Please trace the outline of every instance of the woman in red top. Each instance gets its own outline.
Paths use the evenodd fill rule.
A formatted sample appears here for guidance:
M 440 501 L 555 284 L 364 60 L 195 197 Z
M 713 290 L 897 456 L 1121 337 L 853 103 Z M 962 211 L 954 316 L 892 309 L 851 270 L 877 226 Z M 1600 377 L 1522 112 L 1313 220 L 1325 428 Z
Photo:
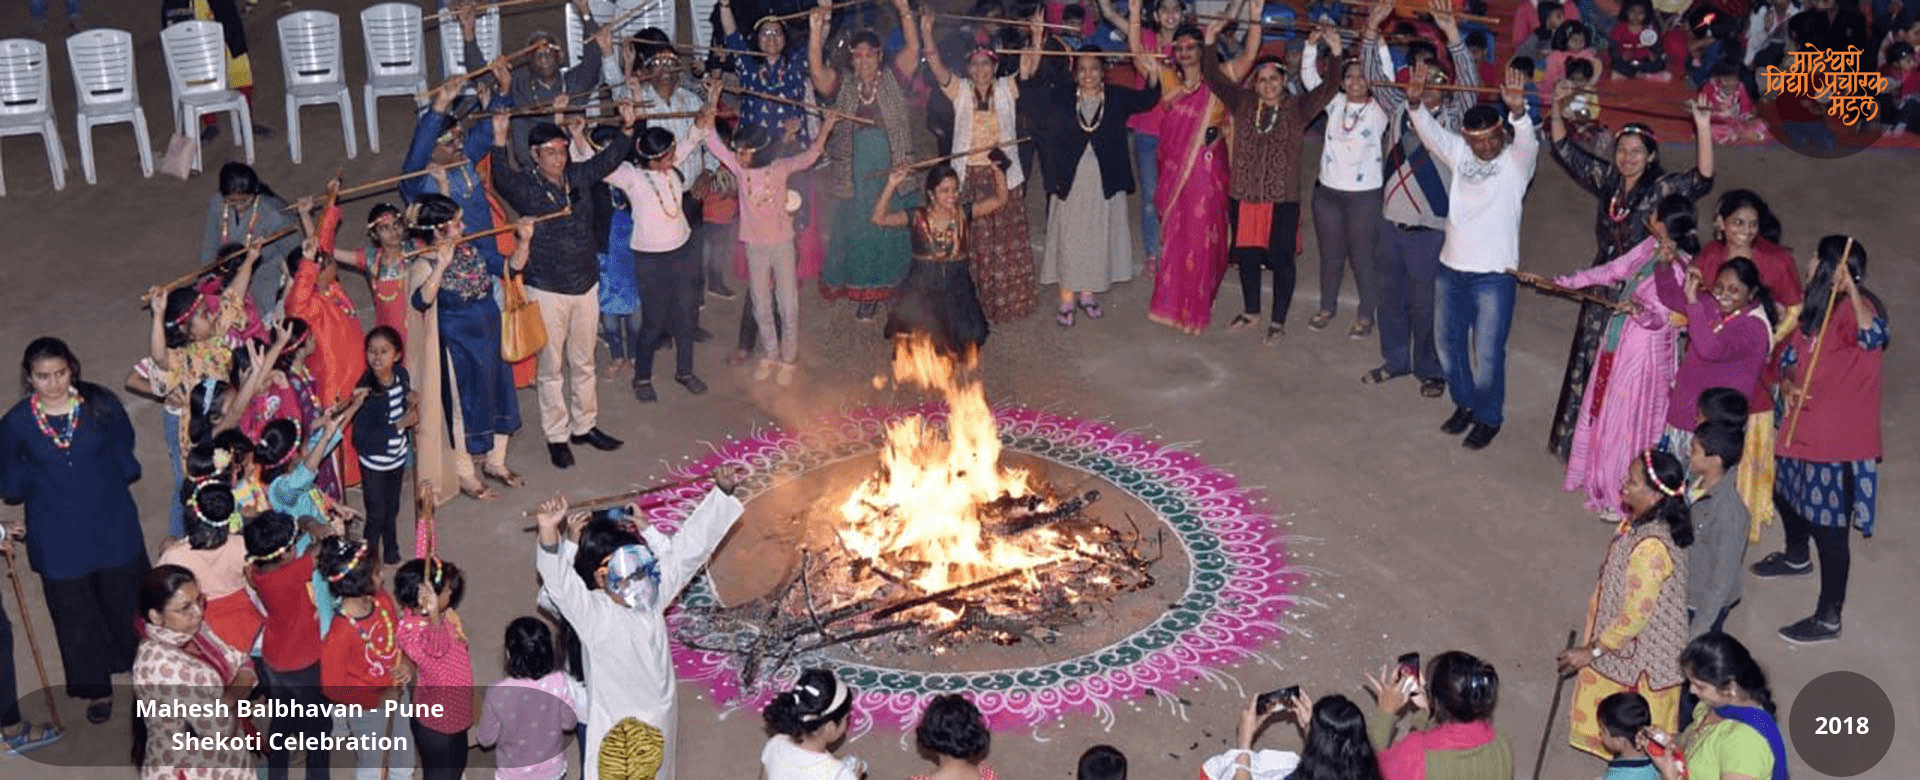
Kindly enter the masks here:
M 1804 298 L 1798 266 L 1789 250 L 1780 246 L 1781 226 L 1765 201 L 1751 190 L 1740 189 L 1727 192 L 1720 197 L 1715 222 L 1716 240 L 1702 248 L 1692 266 L 1701 272 L 1701 279 L 1717 279 L 1722 266 L 1731 258 L 1747 257 L 1755 264 L 1763 284 L 1779 311 L 1773 330 L 1771 344 L 1778 345 L 1794 328 Z M 1772 496 L 1775 477 L 1775 435 L 1773 398 L 1767 377 L 1771 372 L 1763 372 L 1760 387 L 1742 390 L 1750 404 L 1745 444 L 1737 475 L 1737 488 L 1751 516 L 1750 541 L 1758 541 L 1759 530 L 1772 522 L 1775 516 Z
M 311 535 L 302 533 L 295 520 L 282 512 L 267 510 L 246 523 L 243 529 L 249 567 L 246 575 L 265 612 L 259 668 L 270 698 L 308 705 L 322 705 L 327 700 L 321 695 L 319 598 L 326 596 L 324 588 L 316 593 Z M 323 737 L 333 731 L 330 717 L 276 717 L 271 720 L 271 734 Z M 330 751 L 309 751 L 305 763 L 308 780 L 322 780 L 330 776 Z M 269 778 L 285 778 L 289 752 L 270 748 L 267 755 Z M 327 613 L 331 613 L 331 597 L 326 597 Z M 314 524 L 317 533 L 325 528 Z
M 337 615 L 324 638 L 321 653 L 321 682 L 324 695 L 333 702 L 360 706 L 360 715 L 346 717 L 348 731 L 363 742 L 379 742 L 394 746 L 390 756 L 376 745 L 358 749 L 357 762 L 361 772 L 380 767 L 393 780 L 410 780 L 413 763 L 405 733 L 395 726 L 405 721 L 394 713 L 405 713 L 405 688 L 414 673 L 399 647 L 399 612 L 391 598 L 381 590 L 378 566 L 364 541 L 356 542 L 335 536 L 322 541 L 316 564 L 338 602 Z M 390 713 L 390 702 L 401 705 Z
M 453 609 L 465 582 L 458 567 L 435 558 L 409 560 L 395 572 L 394 595 L 398 602 L 407 606 L 398 628 L 401 650 L 418 672 L 413 692 L 415 705 L 423 709 L 411 719 L 411 730 L 426 780 L 458 780 L 467 765 L 467 733 L 473 722 L 473 674 L 468 641 L 458 614 Z M 425 707 L 437 707 L 437 711 L 424 711 Z
M 1868 254 L 1850 237 L 1834 235 L 1821 239 L 1799 327 L 1793 331 L 1779 356 L 1780 396 L 1785 407 L 1778 447 L 1776 498 L 1786 537 L 1786 550 L 1769 555 L 1752 567 L 1758 577 L 1776 577 L 1812 573 L 1808 539 L 1818 543 L 1821 587 L 1815 614 L 1780 630 L 1780 635 L 1791 642 L 1808 643 L 1838 639 L 1850 565 L 1850 528 L 1857 526 L 1866 538 L 1873 534 L 1878 490 L 1877 465 L 1882 456 L 1881 428 L 1882 363 L 1889 336 L 1886 308 L 1864 285 Z

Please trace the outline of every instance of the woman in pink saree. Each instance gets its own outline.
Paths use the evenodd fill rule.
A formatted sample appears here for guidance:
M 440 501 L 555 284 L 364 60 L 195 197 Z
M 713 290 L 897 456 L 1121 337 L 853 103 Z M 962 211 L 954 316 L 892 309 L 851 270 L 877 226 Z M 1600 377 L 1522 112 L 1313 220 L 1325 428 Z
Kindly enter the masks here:
M 1660 302 L 1656 289 L 1656 274 L 1667 273 L 1680 282 L 1686 261 L 1699 250 L 1692 202 L 1677 195 L 1662 203 L 1650 226 L 1652 235 L 1624 254 L 1603 265 L 1554 279 L 1555 284 L 1576 288 L 1624 283 L 1625 296 L 1609 321 L 1588 380 L 1588 390 L 1574 431 L 1563 490 L 1584 493 L 1587 508 L 1615 521 L 1621 512 L 1617 494 L 1636 453 L 1654 447 L 1663 432 L 1677 363 L 1676 340 L 1681 328 L 1671 321 L 1671 310 Z M 1661 255 L 1673 255 L 1682 262 L 1665 265 L 1657 261 Z
M 1199 57 L 1204 35 L 1198 27 L 1183 26 L 1173 34 L 1172 71 L 1161 77 L 1157 59 L 1147 66 L 1150 78 L 1159 78 L 1165 111 L 1159 131 L 1158 160 L 1159 185 L 1154 194 L 1156 208 L 1161 217 L 1163 244 L 1149 314 L 1151 320 L 1194 335 L 1209 328 L 1214 297 L 1227 268 L 1227 204 L 1228 164 L 1223 132 L 1224 110 L 1202 78 Z

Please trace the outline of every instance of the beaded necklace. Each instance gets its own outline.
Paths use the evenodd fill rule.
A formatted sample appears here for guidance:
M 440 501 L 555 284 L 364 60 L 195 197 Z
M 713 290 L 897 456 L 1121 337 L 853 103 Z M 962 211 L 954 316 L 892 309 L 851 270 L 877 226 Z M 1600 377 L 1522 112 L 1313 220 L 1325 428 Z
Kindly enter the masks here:
M 1371 104 L 1367 103 L 1363 103 L 1356 109 L 1342 112 L 1341 119 L 1341 129 L 1343 133 L 1350 133 L 1357 127 L 1367 108 Z
M 1744 307 L 1742 309 L 1722 316 L 1713 326 L 1712 331 L 1717 334 L 1729 323 L 1742 316 L 1748 314 L 1748 310 Z
M 653 195 L 663 214 L 669 219 L 678 219 L 681 215 L 680 206 L 677 202 L 669 204 L 669 200 L 661 191 L 659 186 L 654 181 L 655 177 L 669 175 L 656 171 L 646 171 L 645 173 L 654 175 L 644 175 L 643 179 L 647 182 L 649 190 Z
M 860 106 L 872 105 L 877 100 L 879 89 L 878 80 L 876 79 L 870 84 L 864 80 L 856 84 L 856 93 Z
M 346 618 L 362 641 L 363 658 L 367 663 L 369 672 L 376 677 L 384 677 L 397 661 L 397 634 L 392 614 L 380 609 L 376 599 L 372 605 L 367 616 L 355 618 L 341 610 L 340 615 Z M 375 617 L 379 617 L 372 633 L 362 627 L 362 620 L 372 622 Z M 380 631 L 384 631 L 384 644 L 376 650 L 375 639 L 380 636 Z
M 1256 109 L 1256 120 L 1254 124 L 1256 132 L 1262 134 L 1268 134 L 1278 125 L 1280 114 L 1280 106 L 1267 106 L 1263 104 Z
M 1616 191 L 1609 199 L 1607 215 L 1609 220 L 1616 223 L 1625 221 L 1630 215 L 1632 210 L 1623 197 L 1625 193 Z
M 69 420 L 64 432 L 57 431 L 51 424 L 48 415 L 43 408 L 40 397 L 36 394 L 31 397 L 30 404 L 35 421 L 41 433 L 49 438 L 57 449 L 66 450 L 70 448 L 80 419 L 79 410 L 81 399 L 76 390 L 70 387 L 68 393 L 70 404 L 67 413 Z
M 259 214 L 259 197 L 256 195 L 251 199 L 245 229 L 242 233 L 242 238 L 250 237 L 258 220 Z M 229 243 L 230 230 L 229 223 L 226 219 L 221 219 L 221 229 L 220 242 L 223 246 Z M 237 208 L 234 212 L 235 222 L 239 222 Z
M 1082 131 L 1090 134 L 1095 132 L 1104 118 L 1105 105 L 1104 96 L 1090 100 L 1081 97 L 1076 107 L 1076 122 Z M 1091 102 L 1095 107 L 1091 117 L 1086 116 L 1086 106 Z

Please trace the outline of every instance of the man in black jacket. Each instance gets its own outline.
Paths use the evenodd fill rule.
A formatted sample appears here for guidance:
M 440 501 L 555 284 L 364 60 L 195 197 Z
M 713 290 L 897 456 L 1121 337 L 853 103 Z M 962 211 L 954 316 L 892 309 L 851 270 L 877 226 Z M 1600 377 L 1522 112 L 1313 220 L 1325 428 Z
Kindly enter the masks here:
M 565 470 L 575 462 L 568 443 L 586 444 L 603 451 L 615 450 L 623 443 L 598 429 L 596 377 L 594 361 L 599 316 L 597 242 L 593 232 L 597 207 L 590 190 L 630 154 L 635 111 L 630 105 L 620 105 L 623 132 L 591 158 L 578 164 L 570 162 L 568 133 L 549 123 L 538 124 L 529 131 L 534 165 L 530 170 L 514 170 L 508 158 L 509 117 L 496 113 L 493 125 L 492 171 L 495 190 L 522 217 L 538 217 L 571 208 L 570 214 L 541 222 L 533 233 L 525 280 L 529 298 L 539 306 L 547 337 L 538 357 L 538 392 L 543 430 L 554 466 Z M 564 371 L 572 380 L 572 402 L 566 401 Z

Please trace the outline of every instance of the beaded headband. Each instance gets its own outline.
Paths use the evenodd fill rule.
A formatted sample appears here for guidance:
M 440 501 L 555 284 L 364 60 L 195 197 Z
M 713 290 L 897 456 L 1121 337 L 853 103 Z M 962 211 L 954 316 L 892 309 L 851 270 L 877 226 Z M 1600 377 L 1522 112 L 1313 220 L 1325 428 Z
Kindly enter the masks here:
M 1650 484 L 1661 494 L 1670 497 L 1680 497 L 1684 485 L 1670 488 L 1661 482 L 1654 468 L 1652 458 L 1653 450 L 1647 450 L 1642 453 L 1642 458 Z
M 1627 135 L 1641 135 L 1650 147 L 1658 144 L 1657 138 L 1650 128 L 1638 123 L 1630 123 L 1622 126 L 1614 135 L 1616 141 Z
M 259 555 L 250 555 L 246 556 L 246 560 L 251 563 L 260 563 L 277 559 L 291 550 L 296 544 L 299 538 L 297 535 L 285 544 L 278 548 L 265 554 Z
M 344 579 L 356 569 L 365 558 L 368 548 L 367 543 L 363 540 L 356 543 L 354 555 L 340 571 L 326 576 L 326 580 L 330 583 L 336 583 Z
M 304 440 L 303 432 L 300 420 L 293 418 L 282 418 L 287 420 L 294 426 L 294 446 L 289 448 L 280 458 L 271 463 L 264 464 L 265 470 L 270 472 L 290 461 L 299 449 Z
M 968 54 L 967 57 L 970 61 L 973 57 L 982 55 L 986 56 L 989 60 L 997 62 L 999 58 L 998 53 L 992 48 L 983 45 L 974 47 Z
M 1467 137 L 1474 138 L 1483 138 L 1503 130 L 1503 125 L 1497 124 L 1486 128 L 1474 129 L 1463 129 L 1462 134 Z
M 230 512 L 228 516 L 219 518 L 207 516 L 200 507 L 199 498 L 202 490 L 211 485 L 227 486 L 213 479 L 209 479 L 204 481 L 196 482 L 189 497 L 188 502 L 193 512 L 194 517 L 201 522 L 211 526 L 218 526 L 225 525 L 229 533 L 234 533 L 240 530 L 243 520 L 241 514 L 236 510 Z

